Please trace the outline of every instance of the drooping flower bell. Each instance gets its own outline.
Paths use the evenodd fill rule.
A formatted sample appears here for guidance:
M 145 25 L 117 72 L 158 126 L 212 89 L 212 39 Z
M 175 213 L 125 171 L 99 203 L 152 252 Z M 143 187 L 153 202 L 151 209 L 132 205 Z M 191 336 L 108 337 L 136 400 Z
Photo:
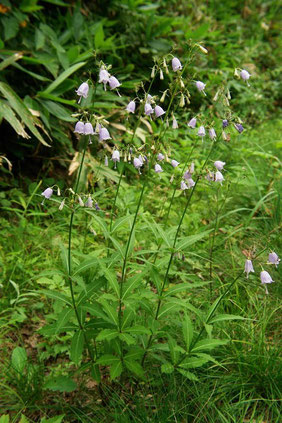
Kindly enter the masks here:
M 94 135 L 94 132 L 92 124 L 90 122 L 86 122 L 84 126 L 84 134 L 87 135 Z
M 136 105 L 135 101 L 130 101 L 127 106 L 126 108 L 127 112 L 131 113 L 135 113 Z
M 245 267 L 244 271 L 246 274 L 247 279 L 248 277 L 250 272 L 254 272 L 254 270 L 253 265 L 251 260 L 246 260 L 245 263 Z
M 120 162 L 120 154 L 118 150 L 114 150 L 112 154 L 112 159 L 115 164 L 115 167 L 114 167 L 116 170 L 116 163 L 119 162 Z
M 215 181 L 220 183 L 222 186 L 222 180 L 223 182 L 224 178 L 221 172 L 219 171 L 218 170 L 215 174 Z
M 87 98 L 89 91 L 89 87 L 88 83 L 84 82 L 85 83 L 82 83 L 76 91 L 77 95 L 80 97 L 78 103 L 80 103 L 82 97 Z
M 43 191 L 41 195 L 45 197 L 46 199 L 50 199 L 50 197 L 51 197 L 53 193 L 53 189 L 49 187 L 47 188 Z
M 80 121 L 78 121 L 75 126 L 74 133 L 83 134 L 84 134 L 84 130 L 86 129 L 84 129 L 85 125 L 84 122 Z
M 210 130 L 209 128 L 209 137 L 212 139 L 210 140 L 214 140 L 216 137 L 216 133 L 214 129 L 215 128 L 211 128 Z
M 188 185 L 186 184 L 184 180 L 183 181 L 182 179 L 181 184 L 180 186 L 181 190 L 185 191 L 185 190 L 189 189 Z
M 240 74 L 241 78 L 245 81 L 248 81 L 251 75 L 250 75 L 248 71 L 243 69 L 244 70 L 241 70 Z
M 222 161 L 216 161 L 215 160 L 214 165 L 219 171 L 224 169 L 224 166 L 226 163 Z
M 157 160 L 161 161 L 164 160 L 165 156 L 161 153 L 158 153 L 157 158 Z
M 215 181 L 215 176 L 214 172 L 211 172 L 209 170 L 205 178 L 210 182 L 213 181 Z
M 234 125 L 236 129 L 239 133 L 242 133 L 244 129 L 242 125 L 243 124 L 236 124 Z
M 277 267 L 279 264 L 280 260 L 278 256 L 275 252 L 271 252 L 270 254 L 269 252 L 268 260 L 270 264 L 274 264 Z
M 102 127 L 100 127 L 99 132 L 99 141 L 103 141 L 106 140 L 111 139 L 111 137 L 108 130 L 106 128 Z
M 142 160 L 141 162 L 140 158 L 134 158 L 133 163 L 134 166 L 138 171 L 140 175 L 141 173 L 140 169 L 143 165 Z
M 120 85 L 121 87 L 121 84 L 116 77 L 112 76 L 110 77 L 108 82 L 109 82 L 110 89 L 112 90 L 119 87 Z
M 195 117 L 193 118 L 189 121 L 188 126 L 189 127 L 193 129 L 196 127 L 197 120 Z
M 106 91 L 106 84 L 109 82 L 110 76 L 109 72 L 103 67 L 102 67 L 99 72 L 99 83 L 103 83 L 104 84 L 104 88 Z
M 157 118 L 165 114 L 165 112 L 162 107 L 157 105 L 155 108 L 155 114 Z
M 223 119 L 225 120 L 222 120 L 222 127 L 225 128 L 227 127 L 229 123 L 227 119 Z
M 175 117 L 173 115 L 172 127 L 173 129 L 177 129 L 178 127 L 178 123 Z
M 204 83 L 200 81 L 196 81 L 195 84 L 199 92 L 200 92 L 204 91 L 206 84 L 204 84 Z
M 145 103 L 145 107 L 144 108 L 145 114 L 149 116 L 150 115 L 154 112 L 153 108 L 152 108 L 151 104 L 147 103 Z
M 65 199 L 63 199 L 60 204 L 59 207 L 59 211 L 61 211 L 64 207 L 65 203 Z
M 200 126 L 198 132 L 198 136 L 202 137 L 202 143 L 203 141 L 203 137 L 204 137 L 206 133 L 205 134 L 205 130 L 204 126 Z
M 174 167 L 172 168 L 176 168 L 179 164 L 179 162 L 173 159 L 172 161 L 171 159 L 171 165 Z
M 172 68 L 174 72 L 179 71 L 177 70 L 182 70 L 182 66 L 180 60 L 178 58 L 174 57 L 172 60 Z
M 187 179 L 188 188 L 190 189 L 191 188 L 195 185 L 195 182 L 194 181 L 191 177 Z
M 260 274 L 261 283 L 264 284 L 268 284 L 274 282 L 275 282 L 272 278 L 268 272 L 263 270 Z M 266 291 L 266 294 L 268 294 L 268 290 L 266 285 L 265 287 Z
M 94 207 L 95 205 L 95 209 L 98 211 L 101 210 L 97 202 L 95 202 Z
M 78 201 L 80 206 L 83 207 L 84 207 L 84 205 L 83 201 L 79 195 L 78 197 Z
M 155 171 L 156 173 L 160 173 L 164 171 L 163 170 L 159 164 L 155 164 Z
M 93 206 L 93 201 L 91 197 L 89 196 L 86 202 L 85 203 L 85 207 L 92 208 Z

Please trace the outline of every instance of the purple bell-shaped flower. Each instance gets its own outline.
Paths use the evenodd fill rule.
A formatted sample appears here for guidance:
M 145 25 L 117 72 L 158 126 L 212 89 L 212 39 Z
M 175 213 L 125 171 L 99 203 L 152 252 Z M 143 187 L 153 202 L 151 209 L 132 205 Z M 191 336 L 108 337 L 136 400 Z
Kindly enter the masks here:
M 221 172 L 219 171 L 218 170 L 215 174 L 215 181 L 220 183 L 222 186 L 222 180 L 223 182 L 224 178 Z
M 172 68 L 174 72 L 179 71 L 177 70 L 182 70 L 182 66 L 180 60 L 178 58 L 174 57 L 172 60 Z
M 165 112 L 162 107 L 157 105 L 155 108 L 155 114 L 157 118 L 165 114 Z
M 102 127 L 100 127 L 99 132 L 99 141 L 104 141 L 110 139 L 111 139 L 111 137 L 108 130 L 106 128 Z
M 204 84 L 204 83 L 200 81 L 196 81 L 195 84 L 199 92 L 200 92 L 204 91 L 206 84 Z
M 165 156 L 161 153 L 158 153 L 157 158 L 157 160 L 161 161 L 164 160 Z
M 114 167 L 116 170 L 116 163 L 119 162 L 120 162 L 120 154 L 118 150 L 114 150 L 112 154 L 112 159 L 115 164 L 115 167 Z
M 163 170 L 159 164 L 155 164 L 155 171 L 156 173 L 160 173 L 164 171 Z
M 45 197 L 46 199 L 50 199 L 50 197 L 51 197 L 53 193 L 53 189 L 49 187 L 43 191 L 41 195 Z
M 120 85 L 121 87 L 121 84 L 116 77 L 112 76 L 110 77 L 108 82 L 109 82 L 110 89 L 112 90 L 119 87 Z
M 145 104 L 144 110 L 146 115 L 150 116 L 154 111 L 151 105 L 152 104 L 146 103 Z
M 224 169 L 224 166 L 226 163 L 222 161 L 216 161 L 215 160 L 214 165 L 219 171 Z
M 89 87 L 88 83 L 84 82 L 85 83 L 82 83 L 76 91 L 77 95 L 80 97 L 78 103 L 80 103 L 82 97 L 87 98 L 89 91 Z
M 173 159 L 172 161 L 171 159 L 171 164 L 175 169 L 179 164 L 179 162 Z
M 274 264 L 277 267 L 279 264 L 280 260 L 278 256 L 275 252 L 271 252 L 268 257 L 268 261 L 270 264 Z
M 244 271 L 246 274 L 248 279 L 248 277 L 250 272 L 254 272 L 254 270 L 253 265 L 251 260 L 246 260 L 245 263 L 245 267 Z
M 197 120 L 195 117 L 193 118 L 189 121 L 188 126 L 189 127 L 193 129 L 196 127 Z
M 130 101 L 127 106 L 126 109 L 127 112 L 131 113 L 135 113 L 136 105 L 135 101 Z
M 210 130 L 209 128 L 209 137 L 212 139 L 210 140 L 214 140 L 216 137 L 216 133 L 214 129 L 215 128 L 211 128 Z
M 84 132 L 85 128 L 84 130 L 85 125 L 82 121 L 78 121 L 75 126 L 74 133 L 83 134 L 84 134 Z

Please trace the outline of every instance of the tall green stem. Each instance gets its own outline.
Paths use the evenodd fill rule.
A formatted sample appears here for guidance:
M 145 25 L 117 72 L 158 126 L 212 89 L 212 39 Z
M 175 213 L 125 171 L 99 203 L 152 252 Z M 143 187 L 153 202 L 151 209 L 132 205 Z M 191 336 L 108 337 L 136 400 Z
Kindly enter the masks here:
M 174 239 L 172 250 L 169 261 L 166 271 L 162 286 L 161 285 L 161 290 L 159 294 L 159 299 L 157 305 L 156 313 L 155 316 L 155 320 L 159 319 L 158 318 L 161 305 L 163 298 L 163 293 L 167 280 L 170 269 L 173 259 L 176 244 L 181 227 L 190 202 L 195 191 L 198 183 L 200 179 L 200 175 L 199 175 L 196 180 L 191 192 L 190 196 L 188 198 L 180 220 L 177 229 Z M 147 353 L 147 352 L 151 345 L 153 339 L 153 335 L 150 335 L 142 360 L 142 364 L 143 366 Z M 202 167 L 202 171 L 205 167 L 208 161 L 214 146 L 215 142 L 213 142 L 213 143 L 210 150 L 208 155 Z

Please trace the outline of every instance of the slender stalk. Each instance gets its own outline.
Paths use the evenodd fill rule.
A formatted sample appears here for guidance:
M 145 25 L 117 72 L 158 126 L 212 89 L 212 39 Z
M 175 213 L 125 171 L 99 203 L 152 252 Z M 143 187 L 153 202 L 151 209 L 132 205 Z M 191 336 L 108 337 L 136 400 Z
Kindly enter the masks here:
M 94 363 L 94 357 L 93 350 L 91 346 L 88 341 L 86 334 L 79 315 L 75 299 L 72 276 L 71 248 L 72 240 L 72 231 L 75 212 L 74 208 L 71 213 L 69 228 L 68 245 L 68 277 L 69 285 L 71 296 L 72 303 L 76 318 L 80 329 L 83 333 L 84 338 L 86 346 L 88 350 L 91 361 Z M 79 184 L 84 161 L 88 143 L 87 137 L 84 137 L 84 148 L 82 157 L 79 169 L 74 191 L 75 195 L 77 194 Z
M 191 192 L 190 196 L 188 198 L 180 220 L 177 229 L 174 239 L 172 250 L 167 268 L 159 296 L 159 300 L 158 300 L 156 312 L 155 316 L 155 320 L 159 319 L 158 318 L 161 305 L 163 298 L 163 292 L 166 285 L 167 280 L 170 269 L 172 263 L 175 250 L 175 248 L 178 237 L 184 218 L 198 183 L 200 179 L 200 175 L 199 175 L 196 180 Z M 153 333 L 149 338 L 142 360 L 142 365 L 144 365 L 145 357 L 146 359 L 147 352 L 151 345 L 153 338 Z M 202 167 L 202 171 L 205 167 L 208 161 L 214 146 L 215 142 L 213 142 L 211 148 L 205 161 Z
M 212 278 L 212 268 L 213 250 L 214 245 L 216 230 L 217 232 L 218 221 L 219 211 L 219 207 L 218 203 L 219 199 L 218 200 L 219 194 L 219 187 L 217 187 L 216 194 L 216 215 L 213 233 L 210 247 L 209 258 L 210 262 L 209 269 L 210 282 Z M 210 284 L 210 295 L 211 293 L 211 288 L 212 290 L 211 282 Z

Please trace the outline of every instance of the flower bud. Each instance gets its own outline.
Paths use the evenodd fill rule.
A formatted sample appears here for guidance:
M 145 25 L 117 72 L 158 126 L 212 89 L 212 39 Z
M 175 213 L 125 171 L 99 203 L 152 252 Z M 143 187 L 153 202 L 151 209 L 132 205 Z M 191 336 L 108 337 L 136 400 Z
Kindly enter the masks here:
M 84 204 L 80 196 L 78 196 L 78 201 L 80 206 L 83 207 L 84 207 Z
M 65 204 L 65 200 L 64 198 L 60 204 L 59 208 L 60 212 L 63 208 Z
M 244 129 L 242 125 L 243 124 L 236 124 L 234 125 L 236 129 L 239 133 L 242 133 Z
M 104 165 L 108 167 L 108 156 L 105 156 L 105 158 Z
M 228 124 L 228 120 L 224 119 L 223 121 L 222 119 L 222 127 L 225 128 L 227 127 L 229 123 Z
M 177 129 L 178 128 L 178 124 L 176 118 L 173 116 L 172 128 L 175 129 Z
M 151 72 L 151 78 L 154 78 L 155 76 L 155 65 L 154 65 Z
M 184 107 L 185 105 L 185 98 L 183 94 L 182 92 L 179 104 L 179 107 Z
M 163 102 L 164 102 L 166 96 L 167 90 L 165 90 L 162 95 L 160 99 L 161 104 Z
M 161 68 L 160 70 L 160 80 L 163 80 L 164 78 L 163 72 Z

